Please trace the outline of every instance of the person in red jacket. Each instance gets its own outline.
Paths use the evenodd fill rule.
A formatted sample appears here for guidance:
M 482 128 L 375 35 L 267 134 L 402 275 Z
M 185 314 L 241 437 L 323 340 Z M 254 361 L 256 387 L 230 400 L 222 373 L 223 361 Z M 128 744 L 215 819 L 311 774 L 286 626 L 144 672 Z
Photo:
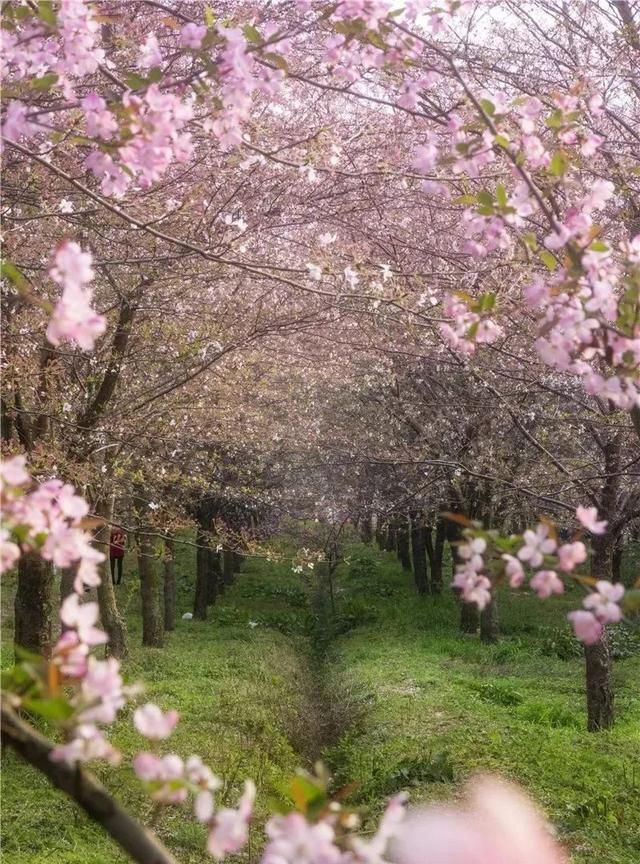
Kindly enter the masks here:
M 110 568 L 113 585 L 121 583 L 123 574 L 123 562 L 126 544 L 126 534 L 121 528 L 113 528 L 110 537 Z M 117 565 L 117 583 L 116 580 L 116 563 Z

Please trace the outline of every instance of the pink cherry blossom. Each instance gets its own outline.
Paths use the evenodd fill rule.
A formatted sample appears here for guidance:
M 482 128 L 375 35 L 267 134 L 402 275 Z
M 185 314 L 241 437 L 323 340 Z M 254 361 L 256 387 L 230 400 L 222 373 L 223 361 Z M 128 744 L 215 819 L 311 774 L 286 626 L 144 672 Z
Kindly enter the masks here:
M 237 809 L 223 808 L 214 815 L 213 821 L 207 840 L 207 851 L 215 858 L 219 860 L 228 854 L 239 851 L 246 843 L 248 836 L 248 829 L 253 810 L 253 804 L 255 797 L 255 786 L 252 781 L 246 780 L 245 789 Z
M 160 757 L 145 751 L 137 754 L 133 761 L 134 772 L 143 781 L 153 784 L 151 795 L 152 799 L 163 804 L 181 804 L 188 798 L 188 789 L 182 782 L 184 778 L 184 764 L 181 758 L 173 753 Z
M 395 844 L 397 864 L 452 864 L 564 864 L 567 860 L 559 846 L 555 843 L 545 822 L 529 800 L 514 786 L 493 778 L 484 778 L 472 784 L 467 807 L 455 809 L 438 805 L 412 815 L 401 830 Z
M 607 521 L 598 521 L 598 512 L 596 507 L 588 507 L 578 506 L 576 509 L 576 516 L 579 522 L 593 534 L 599 535 L 605 533 L 607 525 Z
M 139 733 L 152 740 L 158 740 L 166 738 L 170 735 L 178 721 L 179 715 L 174 709 L 164 713 L 156 704 L 148 703 L 136 709 L 134 713 L 134 724 Z
M 543 562 L 544 555 L 552 554 L 556 548 L 556 542 L 553 538 L 549 537 L 549 527 L 541 523 L 536 528 L 535 532 L 529 529 L 523 533 L 524 544 L 517 553 L 518 558 L 522 561 L 526 562 L 532 567 L 539 567 Z
M 181 30 L 181 44 L 186 47 L 196 50 L 200 48 L 203 40 L 207 32 L 207 27 L 204 25 L 198 25 L 192 22 L 188 22 Z
M 474 603 L 481 611 L 490 602 L 491 598 L 490 590 L 491 588 L 491 582 L 487 577 L 480 574 L 467 565 L 466 567 L 458 568 L 454 577 L 453 586 L 461 591 L 465 602 Z
M 21 551 L 18 545 L 11 540 L 9 532 L 5 529 L 1 527 L 0 532 L 0 575 L 15 566 L 21 555 Z
M 596 617 L 593 613 L 582 610 L 576 610 L 571 612 L 567 616 L 573 627 L 576 637 L 586 645 L 591 645 L 596 643 L 601 639 L 603 631 L 603 625 Z
M 262 864 L 339 864 L 342 860 L 342 851 L 334 844 L 335 836 L 334 830 L 328 822 L 322 820 L 316 823 L 309 823 L 302 814 L 294 812 L 284 816 L 276 816 L 268 821 L 265 829 L 269 841 L 263 854 Z
M 588 594 L 583 601 L 583 606 L 591 611 L 601 623 L 616 623 L 620 621 L 622 617 L 622 612 L 618 604 L 625 592 L 624 586 L 620 584 L 613 584 L 604 580 L 600 580 L 596 582 L 596 590 Z
M 363 864 L 386 864 L 385 854 L 390 843 L 397 835 L 406 817 L 406 808 L 407 794 L 403 792 L 393 797 L 388 803 L 377 830 L 373 837 L 367 842 L 358 837 L 353 838 L 351 845 L 357 861 Z
M 508 554 L 504 554 L 500 557 L 506 562 L 505 569 L 505 573 L 509 580 L 510 587 L 517 588 L 523 584 L 525 576 L 524 570 L 520 561 L 514 556 Z
M 79 762 L 85 762 L 97 760 L 104 760 L 117 765 L 121 758 L 119 753 L 107 740 L 96 726 L 90 723 L 83 723 L 75 728 L 72 740 L 66 744 L 56 746 L 51 752 L 50 757 L 52 761 L 57 762 L 63 761 L 72 764 Z
M 0 479 L 3 484 L 7 484 L 11 486 L 21 486 L 27 484 L 30 480 L 29 474 L 26 470 L 26 456 L 19 455 L 0 462 Z
M 73 593 L 66 598 L 62 604 L 60 612 L 60 618 L 67 627 L 75 629 L 80 640 L 88 645 L 95 645 L 104 644 L 107 640 L 106 634 L 95 626 L 98 620 L 99 614 L 98 604 L 93 602 L 82 603 L 77 594 Z
M 565 544 L 559 547 L 557 551 L 559 569 L 566 572 L 570 572 L 579 564 L 584 562 L 587 557 L 587 551 L 585 545 L 581 542 L 572 542 L 574 543 Z
M 564 590 L 564 586 L 561 580 L 553 570 L 540 570 L 534 575 L 530 581 L 530 585 L 537 594 L 540 599 L 545 599 L 549 597 L 553 594 L 561 594 Z

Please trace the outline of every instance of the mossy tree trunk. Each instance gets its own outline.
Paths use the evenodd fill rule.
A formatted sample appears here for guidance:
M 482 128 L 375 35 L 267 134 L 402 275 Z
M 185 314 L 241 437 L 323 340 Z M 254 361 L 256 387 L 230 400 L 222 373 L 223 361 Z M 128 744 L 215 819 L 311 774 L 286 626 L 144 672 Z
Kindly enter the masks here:
M 488 643 L 498 643 L 499 635 L 498 612 L 497 601 L 493 596 L 491 600 L 480 613 L 480 637 L 483 642 Z
M 612 662 L 606 629 L 601 639 L 593 645 L 584 645 L 586 680 L 587 714 L 587 729 L 593 732 L 610 728 L 614 722 L 614 694 L 612 680 Z M 612 571 L 613 541 L 609 535 L 605 534 L 593 538 L 592 573 L 596 579 L 611 581 Z
M 49 657 L 52 646 L 52 610 L 53 568 L 51 562 L 44 560 L 36 553 L 23 555 L 18 563 L 17 589 L 14 602 L 15 624 L 14 642 L 16 647 L 20 647 L 39 655 Z
M 197 547 L 196 554 L 196 576 L 193 615 L 195 619 L 202 620 L 207 620 L 208 575 L 208 550 L 207 546 L 208 538 L 208 534 L 199 526 L 196 536 Z
M 176 589 L 175 570 L 174 547 L 173 538 L 165 538 L 165 555 L 163 563 L 163 572 L 164 628 L 168 632 L 175 630 L 176 614 Z
M 161 601 L 161 582 L 159 565 L 155 552 L 155 546 L 152 535 L 143 529 L 138 533 L 137 540 L 138 568 L 141 592 L 142 612 L 142 644 L 151 647 L 162 647 L 164 640 L 164 605 Z
M 207 604 L 212 606 L 215 602 L 219 592 L 220 583 L 222 579 L 222 567 L 220 557 L 220 553 L 215 550 L 215 548 L 208 549 L 207 570 Z

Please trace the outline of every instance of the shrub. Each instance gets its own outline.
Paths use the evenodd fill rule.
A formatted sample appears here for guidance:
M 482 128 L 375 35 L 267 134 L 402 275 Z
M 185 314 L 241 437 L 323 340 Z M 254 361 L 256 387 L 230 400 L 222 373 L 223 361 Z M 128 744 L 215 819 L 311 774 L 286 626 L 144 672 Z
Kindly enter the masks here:
M 473 690 L 478 693 L 479 697 L 484 701 L 499 705 L 505 706 L 520 705 L 524 700 L 522 694 L 507 684 L 503 683 L 475 683 L 470 685 Z

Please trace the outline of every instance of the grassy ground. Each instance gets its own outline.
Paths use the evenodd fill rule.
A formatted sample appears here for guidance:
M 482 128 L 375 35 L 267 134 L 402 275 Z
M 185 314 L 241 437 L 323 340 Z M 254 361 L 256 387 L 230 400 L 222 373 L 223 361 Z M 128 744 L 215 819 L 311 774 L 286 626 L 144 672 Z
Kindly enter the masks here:
M 478 772 L 497 771 L 524 784 L 544 808 L 572 852 L 572 861 L 637 864 L 640 859 L 640 654 L 637 638 L 616 636 L 616 651 L 635 655 L 615 662 L 617 721 L 614 730 L 596 735 L 586 733 L 582 659 L 571 655 L 574 649 L 564 617 L 568 607 L 579 605 L 578 596 L 544 603 L 523 594 L 505 593 L 499 601 L 503 639 L 495 646 L 483 646 L 475 636 L 460 636 L 456 631 L 457 608 L 451 596 L 416 598 L 406 589 L 410 581 L 390 554 L 372 557 L 360 546 L 349 574 L 342 581 L 344 607 L 358 613 L 364 624 L 341 637 L 337 644 L 338 658 L 365 706 L 358 722 L 328 754 L 340 781 L 360 781 L 355 800 L 373 806 L 400 788 L 410 788 L 414 799 L 440 799 L 456 793 L 465 777 Z
M 334 771 L 336 785 L 355 781 L 354 802 L 379 811 L 386 797 L 407 787 L 416 801 L 456 796 L 466 776 L 479 771 L 496 771 L 522 782 L 543 806 L 570 849 L 575 863 L 637 864 L 640 859 L 640 697 L 640 657 L 633 639 L 617 637 L 617 651 L 632 655 L 616 662 L 618 723 L 613 731 L 592 736 L 584 732 L 583 664 L 567 634 L 564 613 L 578 598 L 545 603 L 518 594 L 499 598 L 503 638 L 497 646 L 482 646 L 475 637 L 457 635 L 457 609 L 452 598 L 417 598 L 393 556 L 355 545 L 350 551 L 352 563 L 338 574 L 334 638 L 327 641 L 324 620 L 299 581 L 286 566 L 249 561 L 208 622 L 181 621 L 163 649 L 141 649 L 135 575 L 131 567 L 118 591 L 129 618 L 132 653 L 125 665 L 127 679 L 147 682 L 147 696 L 164 707 L 176 706 L 183 716 L 170 745 L 184 756 L 198 752 L 225 780 L 224 796 L 234 800 L 246 775 L 258 780 L 260 805 L 250 858 L 254 861 L 266 800 L 297 767 L 315 756 L 328 728 L 338 738 L 324 747 L 324 757 Z M 125 860 L 114 845 L 43 779 L 6 752 L 3 773 L 3 851 L 6 864 L 95 864 Z M 156 830 L 181 862 L 205 862 L 203 830 L 177 808 L 154 814 L 129 770 L 122 766 L 110 784 L 118 796 L 147 823 L 155 819 Z M 192 550 L 180 546 L 178 565 L 180 613 L 191 606 Z M 126 754 L 143 744 L 126 716 L 116 726 L 115 740 Z M 11 644 L 11 583 L 3 589 L 3 640 Z

